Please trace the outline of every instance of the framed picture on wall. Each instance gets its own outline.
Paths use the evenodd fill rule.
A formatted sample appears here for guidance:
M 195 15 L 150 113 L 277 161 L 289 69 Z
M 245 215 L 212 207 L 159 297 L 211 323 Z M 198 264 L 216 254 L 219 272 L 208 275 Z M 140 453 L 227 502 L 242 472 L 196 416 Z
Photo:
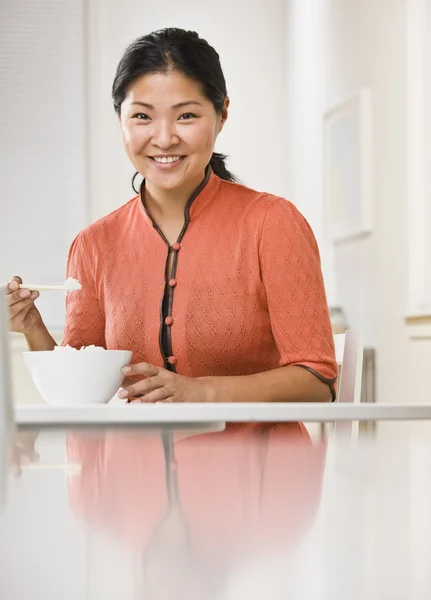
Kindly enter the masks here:
M 429 166 L 431 157 L 431 116 L 429 108 L 431 100 L 431 2 L 427 0 L 412 0 L 408 3 L 406 24 L 407 32 L 407 84 L 406 88 L 407 98 L 407 211 L 409 266 L 409 286 L 407 316 L 412 338 L 431 339 L 431 171 Z
M 371 92 L 367 89 L 362 89 L 358 94 L 333 108 L 324 115 L 324 159 L 323 164 L 324 186 L 324 206 L 325 232 L 328 239 L 334 243 L 338 243 L 370 233 L 372 229 L 372 121 Z

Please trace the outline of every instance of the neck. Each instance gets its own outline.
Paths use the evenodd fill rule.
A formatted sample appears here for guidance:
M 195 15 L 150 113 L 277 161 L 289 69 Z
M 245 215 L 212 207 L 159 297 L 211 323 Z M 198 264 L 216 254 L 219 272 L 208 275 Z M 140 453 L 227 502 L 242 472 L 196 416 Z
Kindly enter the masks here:
M 174 220 L 183 219 L 186 205 L 191 196 L 203 181 L 205 174 L 202 174 L 192 182 L 178 189 L 168 190 L 154 186 L 149 181 L 145 181 L 144 200 L 145 206 L 155 220 L 157 221 L 158 218 L 170 220 Z

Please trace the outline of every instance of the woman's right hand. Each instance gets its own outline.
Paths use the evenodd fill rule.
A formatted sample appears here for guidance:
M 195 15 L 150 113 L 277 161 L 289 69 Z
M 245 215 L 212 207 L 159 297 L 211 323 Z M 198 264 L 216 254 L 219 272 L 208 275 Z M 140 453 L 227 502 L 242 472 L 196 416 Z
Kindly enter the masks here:
M 39 292 L 26 289 L 20 289 L 19 285 L 23 283 L 21 277 L 13 277 L 7 286 L 7 296 L 9 315 L 9 325 L 12 332 L 20 333 L 28 335 L 43 327 L 43 322 L 40 314 L 34 303 L 39 296 Z

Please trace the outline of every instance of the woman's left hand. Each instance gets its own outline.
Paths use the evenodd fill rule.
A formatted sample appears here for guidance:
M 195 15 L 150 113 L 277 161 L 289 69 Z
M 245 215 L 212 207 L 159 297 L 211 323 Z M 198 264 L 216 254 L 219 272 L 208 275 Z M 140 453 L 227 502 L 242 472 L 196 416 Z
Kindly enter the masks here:
M 164 402 L 186 402 L 191 403 L 214 402 L 215 390 L 211 378 L 191 378 L 182 376 L 162 368 L 146 363 L 139 363 L 122 368 L 123 373 L 127 378 L 131 377 L 142 376 L 145 378 L 121 390 L 118 395 L 120 398 L 147 403 L 163 401 Z M 140 398 L 134 398 L 139 395 L 143 395 Z

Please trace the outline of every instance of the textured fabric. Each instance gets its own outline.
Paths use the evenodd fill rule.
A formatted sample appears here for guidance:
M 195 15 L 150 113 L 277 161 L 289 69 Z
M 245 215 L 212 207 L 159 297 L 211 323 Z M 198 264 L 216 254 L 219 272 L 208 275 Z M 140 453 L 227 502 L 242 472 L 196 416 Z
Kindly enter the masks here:
M 336 379 L 337 371 L 332 334 L 317 245 L 308 223 L 295 207 L 285 199 L 254 191 L 246 187 L 221 180 L 211 173 L 207 184 L 190 206 L 190 220 L 177 254 L 176 286 L 172 290 L 173 296 L 170 331 L 177 372 L 187 376 L 248 375 L 286 365 L 305 365 L 329 380 Z M 160 347 L 161 304 L 165 287 L 165 269 L 169 249 L 137 196 L 119 209 L 93 224 L 78 235 L 70 248 L 67 275 L 81 281 L 82 290 L 68 295 L 64 343 L 76 347 L 93 344 L 112 349 L 132 349 L 134 362 L 145 361 L 162 367 L 167 364 Z

